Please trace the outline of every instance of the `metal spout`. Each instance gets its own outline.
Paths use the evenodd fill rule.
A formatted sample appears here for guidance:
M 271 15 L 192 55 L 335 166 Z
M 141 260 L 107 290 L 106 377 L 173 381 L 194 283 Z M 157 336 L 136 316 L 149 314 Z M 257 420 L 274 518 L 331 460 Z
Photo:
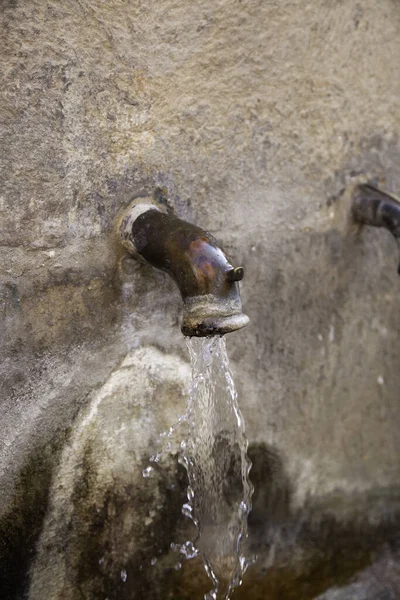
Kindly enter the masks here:
M 162 211 L 148 198 L 135 200 L 122 217 L 119 228 L 119 234 L 123 244 L 133 256 L 143 259 L 153 266 L 170 274 L 179 287 L 184 304 L 182 332 L 185 336 L 207 336 L 222 335 L 240 329 L 248 324 L 249 319 L 242 311 L 238 282 L 244 277 L 244 267 L 233 267 L 218 243 L 211 234 L 194 225 Z
M 394 197 L 369 184 L 363 184 L 357 186 L 353 195 L 352 204 L 352 215 L 354 220 L 359 223 L 379 227 L 383 227 L 389 230 L 395 238 L 400 249 L 400 202 Z M 400 264 L 397 271 L 400 275 Z

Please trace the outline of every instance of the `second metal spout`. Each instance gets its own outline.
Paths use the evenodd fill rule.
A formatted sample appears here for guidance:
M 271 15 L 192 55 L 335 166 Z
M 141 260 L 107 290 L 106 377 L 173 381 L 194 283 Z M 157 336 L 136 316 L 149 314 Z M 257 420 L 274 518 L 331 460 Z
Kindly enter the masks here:
M 352 206 L 352 217 L 356 222 L 377 227 L 383 227 L 389 230 L 395 238 L 400 248 L 400 202 L 388 193 L 382 191 L 370 184 L 362 184 L 357 186 L 353 195 Z M 397 271 L 400 275 L 400 264 Z
M 169 273 L 178 284 L 184 304 L 184 313 L 182 331 L 185 336 L 203 336 L 222 335 L 248 325 L 249 319 L 242 311 L 238 282 L 243 278 L 244 272 L 243 267 L 233 267 L 216 240 L 211 234 L 192 224 L 163 212 L 148 199 L 134 201 L 123 217 L 119 229 L 121 241 L 131 254 L 141 258 L 153 266 Z

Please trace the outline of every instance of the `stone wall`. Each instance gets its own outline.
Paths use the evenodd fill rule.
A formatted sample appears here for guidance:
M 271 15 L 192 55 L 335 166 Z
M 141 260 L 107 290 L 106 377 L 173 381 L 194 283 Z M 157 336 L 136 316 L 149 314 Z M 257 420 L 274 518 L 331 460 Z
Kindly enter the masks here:
M 164 188 L 177 214 L 213 232 L 236 263 L 246 267 L 241 299 L 252 324 L 227 339 L 251 446 L 264 445 L 279 457 L 292 490 L 291 505 L 296 509 L 338 493 L 350 499 L 371 493 L 387 499 L 387 511 L 397 497 L 400 470 L 399 343 L 400 329 L 398 251 L 388 232 L 355 228 L 348 219 L 352 185 L 372 178 L 388 191 L 400 191 L 400 73 L 400 6 L 397 0 L 283 0 L 202 0 L 196 3 L 173 0 L 74 0 L 2 0 L 0 48 L 2 57 L 0 239 L 1 364 L 0 519 L 8 540 L 3 549 L 3 564 L 18 560 L 21 573 L 27 572 L 46 513 L 50 517 L 66 450 L 98 393 L 120 370 L 126 356 L 138 351 L 149 352 L 163 373 L 172 360 L 184 366 L 189 358 L 179 328 L 181 306 L 178 292 L 165 275 L 126 258 L 114 235 L 116 215 L 132 198 Z M 145 440 L 157 435 L 156 423 L 166 421 L 174 395 L 148 395 L 148 411 L 156 416 Z M 116 393 L 109 434 L 121 426 Z M 9 578 L 4 567 L 6 597 L 15 597 L 15 577 Z M 147 455 L 152 444 L 138 441 L 137 454 Z M 186 399 L 178 394 L 182 411 Z

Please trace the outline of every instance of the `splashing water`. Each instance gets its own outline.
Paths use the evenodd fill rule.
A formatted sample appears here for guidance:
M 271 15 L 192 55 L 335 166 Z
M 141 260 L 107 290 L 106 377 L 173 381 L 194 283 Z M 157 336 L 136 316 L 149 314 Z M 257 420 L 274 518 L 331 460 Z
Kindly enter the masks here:
M 245 558 L 243 544 L 247 536 L 247 518 L 250 511 L 253 489 L 248 476 L 251 464 L 247 454 L 247 441 L 244 429 L 244 422 L 238 406 L 236 390 L 230 369 L 224 337 L 207 338 L 186 338 L 192 365 L 192 379 L 187 412 L 163 437 L 170 438 L 180 424 L 185 420 L 188 429 L 187 438 L 181 442 L 179 462 L 185 467 L 188 477 L 187 499 L 182 508 L 183 514 L 193 520 L 197 530 L 196 541 L 187 541 L 183 545 L 171 544 L 171 548 L 179 551 L 186 559 L 201 555 L 207 573 L 213 584 L 213 589 L 204 596 L 204 600 L 229 600 L 235 587 L 239 586 L 249 563 Z M 161 451 L 151 457 L 151 462 L 158 462 L 168 446 L 168 442 Z M 148 468 L 142 472 L 145 477 L 149 476 Z

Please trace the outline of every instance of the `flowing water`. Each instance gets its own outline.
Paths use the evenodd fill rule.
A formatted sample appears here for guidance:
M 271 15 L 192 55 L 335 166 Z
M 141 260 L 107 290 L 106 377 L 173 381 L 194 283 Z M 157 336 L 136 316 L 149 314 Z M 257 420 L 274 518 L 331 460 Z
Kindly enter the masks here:
M 188 478 L 187 499 L 181 511 L 194 522 L 197 530 L 197 538 L 182 545 L 170 545 L 188 558 L 200 555 L 214 588 L 205 596 L 204 600 L 228 600 L 234 590 L 241 582 L 248 563 L 245 556 L 244 542 L 247 536 L 247 518 L 251 508 L 252 487 L 248 476 L 251 464 L 247 456 L 247 440 L 245 435 L 243 418 L 239 409 L 236 390 L 230 369 L 224 337 L 207 338 L 187 338 L 192 367 L 192 380 L 186 414 L 165 435 L 169 438 L 175 433 L 178 426 L 185 420 L 187 427 L 186 439 L 181 442 L 179 462 L 186 468 Z M 152 457 L 152 462 L 159 462 L 162 451 Z M 142 474 L 149 476 L 149 466 Z M 164 448 L 169 449 L 169 441 Z

